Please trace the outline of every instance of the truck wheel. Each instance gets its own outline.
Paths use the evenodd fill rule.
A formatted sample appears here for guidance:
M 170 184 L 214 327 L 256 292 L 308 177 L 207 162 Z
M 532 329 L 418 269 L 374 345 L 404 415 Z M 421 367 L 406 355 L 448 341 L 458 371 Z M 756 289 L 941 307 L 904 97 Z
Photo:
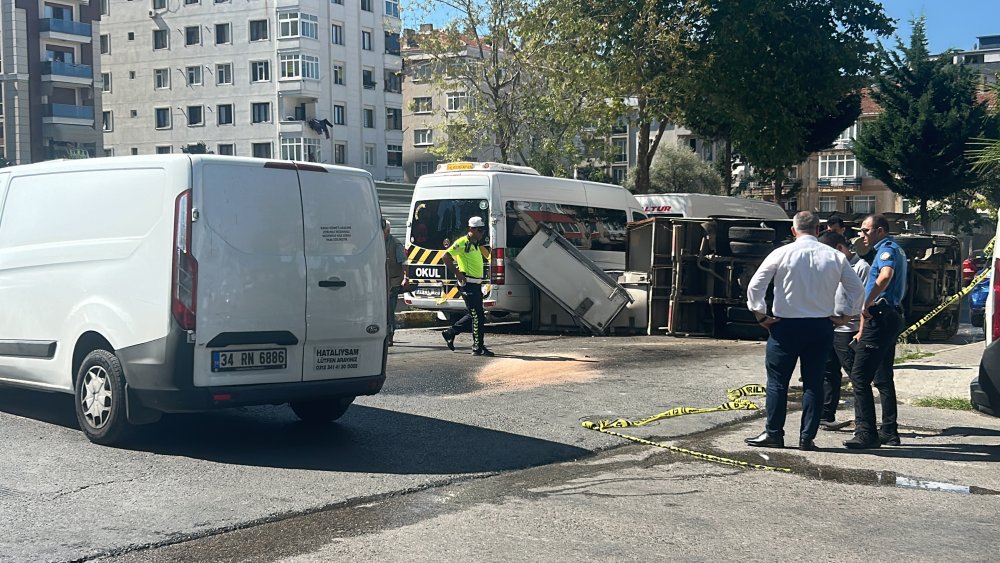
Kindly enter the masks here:
M 773 242 L 775 237 L 775 230 L 770 228 L 734 226 L 729 228 L 728 237 L 731 241 L 756 242 Z
M 330 398 L 305 401 L 294 401 L 289 403 L 291 408 L 299 419 L 308 423 L 327 423 L 337 420 L 345 414 L 348 408 L 356 397 L 342 397 L 340 398 Z
M 773 245 L 769 243 L 757 242 L 730 242 L 730 247 L 732 255 L 737 256 L 766 256 L 772 251 Z
M 125 381 L 124 374 L 119 361 L 113 353 L 105 350 L 94 350 L 86 356 L 80 366 L 75 379 L 75 410 L 80 427 L 88 439 L 96 444 L 109 445 L 123 441 L 133 428 L 127 421 Z

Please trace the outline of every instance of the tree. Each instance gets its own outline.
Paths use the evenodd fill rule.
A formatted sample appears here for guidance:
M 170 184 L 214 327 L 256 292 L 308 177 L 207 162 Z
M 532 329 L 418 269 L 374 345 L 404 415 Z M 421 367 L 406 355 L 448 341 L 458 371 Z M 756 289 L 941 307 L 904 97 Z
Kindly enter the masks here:
M 974 71 L 962 65 L 951 64 L 949 56 L 931 57 L 928 51 L 924 17 L 914 20 L 909 47 L 897 39 L 897 51 L 880 50 L 882 68 L 871 96 L 883 109 L 878 118 L 863 125 L 852 148 L 860 163 L 894 192 L 919 202 L 921 224 L 927 229 L 930 223 L 929 201 L 946 199 L 968 189 L 974 189 L 980 181 L 965 153 L 970 140 L 982 137 L 987 126 L 987 108 L 985 103 L 977 100 Z
M 694 152 L 684 147 L 669 144 L 659 148 L 651 164 L 649 175 L 650 193 L 691 193 L 718 194 L 722 192 L 722 178 L 713 165 L 700 159 Z M 624 186 L 634 190 L 635 177 L 631 170 Z
M 728 142 L 719 167 L 731 171 L 732 148 L 754 167 L 757 179 L 773 184 L 775 202 L 782 199 L 783 182 L 787 169 L 802 162 L 810 153 L 829 147 L 837 136 L 855 121 L 860 111 L 858 93 L 871 69 L 875 48 L 868 35 L 888 35 L 893 26 L 875 0 L 820 0 L 809 2 L 789 2 L 785 0 L 709 0 L 711 8 L 701 32 L 705 48 L 695 52 L 696 62 L 684 88 L 683 123 L 699 134 Z

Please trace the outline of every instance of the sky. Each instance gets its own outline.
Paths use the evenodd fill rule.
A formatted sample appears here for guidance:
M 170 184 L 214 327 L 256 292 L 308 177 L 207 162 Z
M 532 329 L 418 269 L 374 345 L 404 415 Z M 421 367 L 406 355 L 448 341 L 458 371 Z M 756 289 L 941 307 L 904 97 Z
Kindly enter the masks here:
M 951 48 L 967 50 L 975 46 L 978 36 L 1000 35 L 1000 0 L 883 0 L 882 4 L 887 15 L 897 21 L 897 33 L 906 45 L 909 41 L 910 31 L 910 20 L 924 14 L 927 20 L 926 27 L 930 53 L 939 53 Z M 403 5 L 404 27 L 416 29 L 422 21 L 441 26 L 450 19 L 444 10 L 436 10 L 429 15 L 416 6 L 417 2 L 410 2 L 411 6 Z M 886 47 L 895 48 L 895 39 L 890 38 L 882 41 Z

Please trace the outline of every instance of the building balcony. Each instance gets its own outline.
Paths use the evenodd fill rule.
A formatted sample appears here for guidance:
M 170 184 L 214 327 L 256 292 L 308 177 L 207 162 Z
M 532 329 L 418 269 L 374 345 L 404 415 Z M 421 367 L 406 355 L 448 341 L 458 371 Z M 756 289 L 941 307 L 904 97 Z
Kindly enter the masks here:
M 860 188 L 862 184 L 862 177 L 828 177 L 824 178 L 819 178 L 816 185 L 820 188 L 829 189 L 845 189 L 854 190 Z
M 83 106 L 63 104 L 44 104 L 42 107 L 42 113 L 43 123 L 55 123 L 79 125 L 93 125 L 94 121 L 94 108 L 91 106 Z
M 89 86 L 93 84 L 93 70 L 91 66 L 87 65 L 58 62 L 59 61 L 44 61 L 41 66 L 41 77 L 42 81 L 47 81 Z
M 39 28 L 40 34 L 43 39 L 58 39 L 78 42 L 83 43 L 90 43 L 92 39 L 92 26 L 82 22 L 52 18 L 41 19 Z

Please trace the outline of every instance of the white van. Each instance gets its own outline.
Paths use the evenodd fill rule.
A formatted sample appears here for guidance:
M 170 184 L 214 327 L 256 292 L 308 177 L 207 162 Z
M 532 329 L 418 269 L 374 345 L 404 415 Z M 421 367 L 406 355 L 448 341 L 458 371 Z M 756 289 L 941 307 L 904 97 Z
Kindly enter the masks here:
M 1000 340 L 1000 276 L 1000 241 L 1000 223 L 999 223 L 994 241 L 992 255 L 987 257 L 989 261 L 987 266 L 990 270 L 990 288 L 986 302 L 984 320 L 984 328 L 987 346 L 995 340 Z M 1000 208 L 997 215 L 1000 216 Z
M 113 443 L 125 437 L 132 424 L 154 422 L 162 412 L 185 412 L 240 405 L 289 403 L 302 420 L 327 421 L 340 417 L 356 396 L 378 393 L 384 381 L 386 352 L 385 253 L 374 183 L 366 171 L 317 164 L 205 155 L 159 155 L 46 162 L 0 169 L 0 383 L 74 394 L 77 416 L 85 435 L 96 443 Z
M 584 181 L 540 176 L 532 168 L 487 162 L 481 163 L 457 162 L 439 165 L 435 173 L 421 176 L 415 185 L 406 234 L 409 278 L 418 286 L 406 296 L 404 302 L 417 308 L 457 312 L 466 310 L 454 280 L 443 264 L 444 250 L 456 239 L 466 234 L 468 221 L 473 216 L 482 217 L 490 229 L 484 243 L 492 247 L 492 256 L 483 256 L 488 265 L 490 284 L 484 284 L 484 306 L 491 311 L 525 313 L 532 309 L 532 285 L 521 273 L 505 264 L 506 259 L 516 259 L 517 254 L 537 232 L 539 223 L 547 222 L 603 270 L 623 270 L 625 265 L 626 223 L 645 218 L 636 199 L 623 187 Z
M 664 216 L 701 218 L 724 217 L 770 219 L 788 220 L 788 216 L 784 209 L 776 203 L 759 200 L 727 196 L 689 193 L 664 193 L 662 194 L 643 194 L 635 196 L 642 206 L 643 212 L 650 216 Z

